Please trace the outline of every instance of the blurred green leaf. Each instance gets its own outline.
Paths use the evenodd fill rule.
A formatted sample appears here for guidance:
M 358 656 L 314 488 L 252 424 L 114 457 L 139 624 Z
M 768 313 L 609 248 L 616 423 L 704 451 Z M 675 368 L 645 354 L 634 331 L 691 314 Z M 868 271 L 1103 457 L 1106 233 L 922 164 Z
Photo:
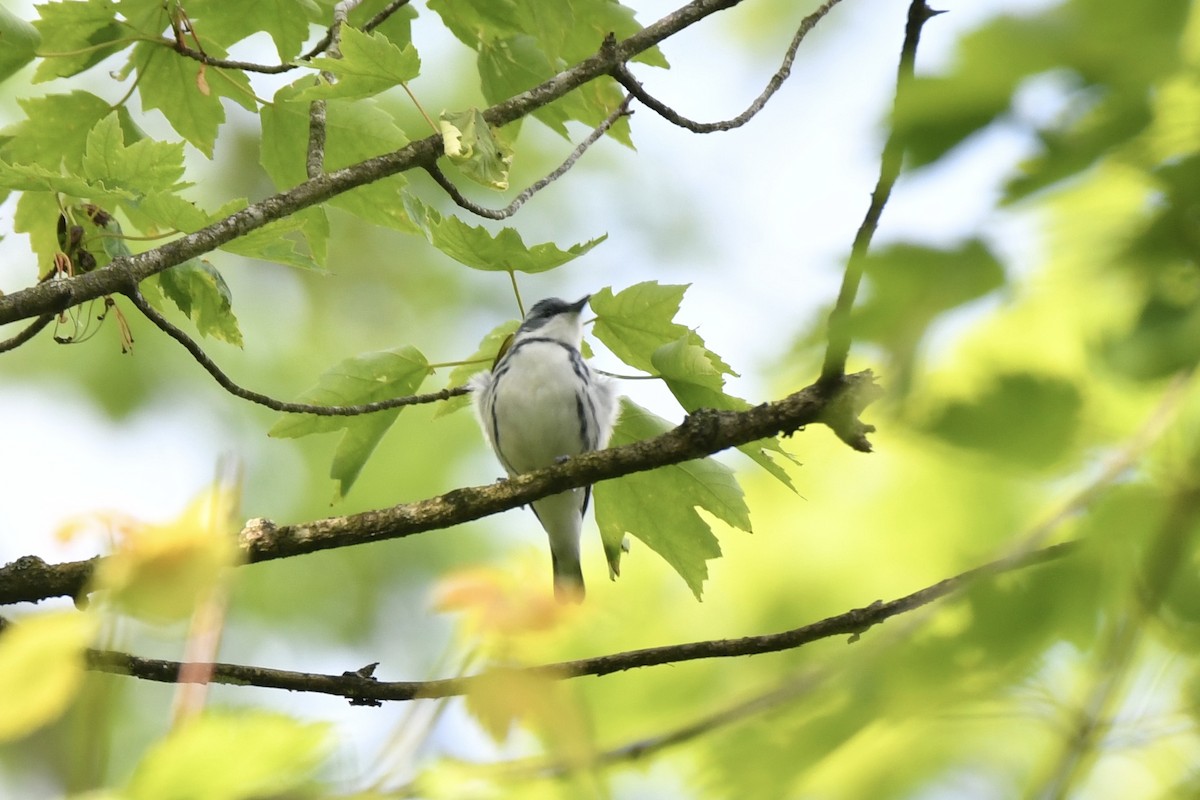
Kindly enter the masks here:
M 994 19 L 960 39 L 955 65 L 947 76 L 919 77 L 905 84 L 898 96 L 893 115 L 893 128 L 902 143 L 912 166 L 919 167 L 935 161 L 972 134 L 988 125 L 1010 107 L 1012 95 L 1023 78 L 1059 66 L 1058 56 L 1066 33 L 1061 26 L 1042 17 L 1017 17 L 1007 16 Z
M 1061 378 L 1020 373 L 1001 374 L 976 397 L 970 400 L 949 402 L 937 411 L 928 425 L 928 431 L 958 446 L 983 452 L 1022 467 L 1043 468 L 1051 466 L 1064 457 L 1074 442 L 1079 428 L 1079 414 L 1083 400 L 1078 387 L 1073 383 Z
M 1194 301 L 1182 304 L 1165 297 L 1155 296 L 1148 299 L 1131 328 L 1119 337 L 1115 336 L 1102 343 L 1099 351 L 1109 366 L 1117 372 L 1135 380 L 1156 380 L 1180 371 L 1194 367 L 1200 360 L 1200 303 Z
M 1109 94 L 1066 130 L 1056 128 L 1037 132 L 1042 151 L 1036 157 L 1027 161 L 1022 172 L 1009 180 L 1005 187 L 1004 203 L 1011 203 L 1082 172 L 1111 150 L 1128 142 L 1148 127 L 1152 120 L 1148 94 L 1115 92 Z
M 316 772 L 329 750 L 329 727 L 324 724 L 305 723 L 283 715 L 264 711 L 242 712 L 211 712 L 178 727 L 150 750 L 138 765 L 123 792 L 127 800 L 252 800 L 256 798 L 296 796 L 312 786 Z
M 940 249 L 908 244 L 896 244 L 870 254 L 864 265 L 864 274 L 869 283 L 869 295 L 854 312 L 854 330 L 858 336 L 886 346 L 890 341 L 919 339 L 929 324 L 940 314 L 982 297 L 1004 285 L 1005 272 L 1002 265 L 986 244 L 977 239 L 971 239 L 952 249 Z
M 96 631 L 96 621 L 93 617 L 72 611 L 39 614 L 27 617 L 18 624 L 9 626 L 0 635 L 0 692 L 5 699 L 5 711 L 0 717 L 0 741 L 10 741 L 24 736 L 59 717 L 73 700 L 84 679 L 85 669 L 85 650 Z
M 495 104 L 521 93 L 547 80 L 559 72 L 564 65 L 553 64 L 531 36 L 521 35 L 501 40 L 485 40 L 480 43 L 478 63 L 483 94 L 488 103 Z M 607 76 L 593 81 L 534 111 L 533 116 L 562 137 L 570 139 L 566 122 L 577 121 L 592 127 L 598 126 L 622 101 L 623 95 L 619 85 Z M 628 120 L 621 119 L 610 130 L 608 134 L 629 145 Z
M 296 402 L 327 406 L 357 405 L 414 394 L 431 370 L 426 358 L 412 346 L 406 346 L 394 350 L 369 353 L 345 360 L 321 375 L 316 385 L 303 393 Z M 338 482 L 337 497 L 344 497 L 349 491 L 372 452 L 398 415 L 401 408 L 369 414 L 342 416 L 286 415 L 270 429 L 269 436 L 281 438 L 296 438 L 313 434 L 344 430 L 336 450 L 329 477 Z
M 374 28 L 372 32 L 384 35 L 393 43 L 400 47 L 412 42 L 412 22 L 418 17 L 418 13 L 413 4 L 407 4 L 392 12 L 385 21 Z M 371 2 L 364 2 L 353 9 L 350 16 L 351 24 L 356 28 L 361 29 L 368 19 L 383 7 L 383 3 L 379 2 L 373 6 Z
M 302 90 L 296 99 L 303 101 L 325 98 L 359 99 L 371 96 L 412 80 L 420 74 L 420 58 L 410 43 L 401 48 L 380 34 L 362 32 L 348 26 L 342 29 L 341 58 L 321 57 L 312 60 L 313 66 L 337 76 L 337 83 L 319 82 Z
M 595 514 L 607 558 L 614 572 L 618 572 L 622 542 L 626 533 L 632 534 L 661 556 L 685 581 L 699 600 L 708 572 L 706 561 L 721 556 L 719 544 L 709 525 L 695 511 L 701 508 L 728 524 L 746 532 L 752 530 L 742 491 L 731 470 L 713 459 L 701 459 L 626 476 L 597 484 L 593 489 L 596 502 Z M 618 446 L 654 437 L 672 428 L 672 424 L 623 397 L 621 413 L 610 445 Z
M 0 6 L 0 82 L 4 81 L 32 61 L 41 44 L 42 38 L 37 28 Z
M 852 312 L 852 324 L 856 340 L 873 342 L 888 352 L 897 374 L 892 389 L 900 393 L 908 391 L 919 349 L 931 325 L 942 314 L 986 295 L 1005 285 L 1004 267 L 984 242 L 972 238 L 953 249 L 938 249 L 912 244 L 897 244 L 869 253 L 863 266 L 868 289 L 866 296 Z

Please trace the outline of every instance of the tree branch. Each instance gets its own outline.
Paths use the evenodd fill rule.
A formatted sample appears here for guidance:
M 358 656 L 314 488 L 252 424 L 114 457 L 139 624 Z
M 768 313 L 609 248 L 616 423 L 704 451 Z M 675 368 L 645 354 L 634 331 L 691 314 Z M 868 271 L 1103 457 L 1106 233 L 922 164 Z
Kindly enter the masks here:
M 902 142 L 893 130 L 889 135 L 882 154 L 880 174 L 867 212 L 856 234 L 835 306 L 830 315 L 828 344 L 821 373 L 821 381 L 833 380 L 844 373 L 851 343 L 850 316 L 863 274 L 866 255 L 884 208 L 902 167 L 903 149 Z M 929 8 L 924 0 L 913 0 L 909 9 L 905 36 L 897 75 L 896 102 L 914 75 L 916 53 L 924 23 L 941 12 Z
M 49 282 L 0 297 L 0 324 L 57 312 L 105 294 L 130 294 L 139 282 L 152 275 L 217 248 L 242 235 L 367 183 L 434 162 L 442 152 L 441 135 L 435 134 L 396 150 L 310 179 L 293 188 L 264 199 L 202 229 L 148 251 L 115 259 L 106 267 L 66 280 Z M 521 118 L 598 77 L 610 74 L 616 66 L 716 12 L 738 5 L 743 0 L 695 0 L 614 45 L 602 47 L 599 52 L 530 89 L 483 111 L 487 124 L 498 127 Z
M 611 75 L 628 91 L 641 102 L 671 123 L 696 133 L 707 133 L 732 130 L 744 125 L 761 111 L 790 75 L 792 64 L 801 42 L 817 23 L 842 0 L 827 0 L 824 4 L 802 20 L 779 69 L 771 78 L 762 92 L 742 113 L 728 120 L 708 123 L 697 122 L 683 116 L 648 93 L 624 63 L 620 63 Z
M 780 633 L 661 646 L 514 670 L 555 680 L 592 676 L 602 676 L 620 671 L 702 659 L 742 657 L 794 649 L 819 640 L 846 634 L 854 639 L 873 626 L 941 599 L 976 580 L 1053 561 L 1067 556 L 1079 547 L 1078 542 L 1066 542 L 1030 553 L 1004 558 L 959 574 L 887 603 L 878 602 Z M 487 676 L 483 675 L 424 681 L 377 681 L 355 670 L 338 675 L 316 674 L 231 664 L 211 664 L 211 682 L 343 696 L 358 704 L 466 695 Z M 182 662 L 142 658 L 121 652 L 89 650 L 87 663 L 90 669 L 154 681 L 174 683 L 180 679 Z
M 687 417 L 679 426 L 657 437 L 614 448 L 582 454 L 557 465 L 482 486 L 455 489 L 443 495 L 394 507 L 290 525 L 278 525 L 266 519 L 249 520 L 239 537 L 246 563 L 255 563 L 336 548 L 403 537 L 463 523 L 521 506 L 548 495 L 633 473 L 704 457 L 728 448 L 780 435 L 789 435 L 813 423 L 843 426 L 834 430 L 839 437 L 861 451 L 871 450 L 866 437 L 874 428 L 855 420 L 827 416 L 828 408 L 840 406 L 864 406 L 880 394 L 870 371 L 844 377 L 836 386 L 815 384 L 784 398 L 742 411 L 698 410 Z M 49 566 L 36 559 L 23 559 L 0 569 L 0 604 L 35 601 L 61 595 L 78 596 L 84 593 L 96 559 Z
M 20 332 L 7 340 L 0 341 L 0 353 L 8 351 L 20 346 L 30 340 L 50 323 L 55 318 L 55 314 L 46 314 L 36 319 Z
M 242 387 L 231 380 L 202 349 L 199 344 L 150 305 L 138 289 L 127 296 L 138 310 L 157 327 L 182 345 L 192 356 L 216 381 L 224 389 L 235 396 L 283 413 L 304 413 L 322 416 L 352 416 L 371 413 L 408 406 L 442 401 L 469 393 L 467 386 L 449 388 L 433 393 L 400 397 L 358 405 L 336 406 L 325 406 L 282 401 Z
M 311 180 L 324 172 L 325 153 L 327 133 L 326 125 L 327 117 L 327 107 L 324 99 L 318 99 L 310 102 L 308 140 L 306 151 L 306 176 Z M 341 33 L 351 12 L 362 0 L 341 0 L 335 6 L 333 12 L 333 21 L 325 37 L 325 44 L 328 56 L 335 59 L 341 59 Z M 319 78 L 330 84 L 336 82 L 336 77 L 330 71 L 322 70 Z
M 502 209 L 491 209 L 476 203 L 465 197 L 436 164 L 425 166 L 430 175 L 446 192 L 457 205 L 479 216 L 496 220 L 500 220 L 513 216 L 531 197 L 570 170 L 583 154 L 610 129 L 618 119 L 631 113 L 628 108 L 632 98 L 627 96 L 623 102 L 584 140 L 580 143 L 559 167 L 531 185 L 514 198 L 508 206 Z

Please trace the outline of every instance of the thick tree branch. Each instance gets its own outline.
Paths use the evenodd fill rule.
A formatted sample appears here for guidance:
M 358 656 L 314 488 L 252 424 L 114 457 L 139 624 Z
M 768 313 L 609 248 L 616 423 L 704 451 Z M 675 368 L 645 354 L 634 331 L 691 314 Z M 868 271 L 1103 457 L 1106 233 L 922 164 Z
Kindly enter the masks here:
M 889 135 L 882 154 L 880 174 L 867 212 L 856 234 L 835 306 L 830 315 L 828 344 L 821 373 L 821 380 L 835 380 L 844 373 L 851 343 L 850 319 L 853 306 L 863 275 L 866 255 L 884 209 L 901 169 L 903 154 L 903 145 L 893 130 Z M 905 36 L 898 70 L 896 94 L 896 101 L 914 76 L 916 52 L 924 22 L 942 12 L 928 8 L 924 0 L 912 0 L 909 10 Z
M 632 97 L 626 97 L 624 101 L 585 139 L 578 145 L 560 166 L 522 191 L 509 205 L 502 209 L 491 209 L 476 203 L 465 197 L 436 164 L 425 166 L 430 175 L 446 192 L 457 205 L 482 217 L 499 220 L 513 216 L 531 197 L 569 171 L 584 153 L 607 132 L 618 119 L 631 113 L 628 108 Z
M 278 525 L 268 520 L 250 520 L 239 536 L 246 563 L 255 563 L 324 550 L 403 537 L 460 524 L 514 508 L 555 493 L 636 472 L 696 459 L 733 447 L 782 434 L 787 436 L 814 422 L 834 426 L 838 436 L 862 452 L 871 450 L 866 436 L 874 427 L 838 415 L 828 416 L 829 408 L 861 407 L 877 397 L 880 391 L 869 371 L 844 377 L 837 385 L 812 385 L 785 398 L 742 411 L 697 410 L 671 431 L 651 439 L 571 458 L 562 464 L 482 486 L 462 488 L 429 499 L 378 510 L 290 525 Z M 0 569 L 0 604 L 41 600 L 59 595 L 78 596 L 85 592 L 95 559 L 49 566 L 36 559 L 23 559 Z
M 1065 557 L 1079 548 L 1077 542 L 1067 542 L 1030 553 L 1004 558 L 967 571 L 886 603 L 878 602 L 790 630 L 774 634 L 669 645 L 520 669 L 518 671 L 557 680 L 588 676 L 603 676 L 619 671 L 702 659 L 742 657 L 794 649 L 819 640 L 847 634 L 855 638 L 871 627 L 952 594 L 971 582 L 987 577 L 1026 568 Z M 423 681 L 377 681 L 355 670 L 334 676 L 220 663 L 211 665 L 211 682 L 327 694 L 345 697 L 358 704 L 456 696 L 469 693 L 483 678 L 479 676 Z M 182 663 L 175 661 L 142 658 L 119 652 L 93 650 L 88 653 L 89 669 L 127 675 L 146 680 L 174 683 L 180 679 Z
M 802 20 L 779 69 L 771 78 L 762 92 L 742 113 L 728 120 L 708 123 L 697 122 L 683 116 L 667 105 L 649 94 L 624 63 L 619 64 L 612 74 L 615 79 L 642 103 L 671 123 L 696 133 L 707 133 L 732 130 L 744 125 L 761 111 L 790 75 L 795 56 L 802 41 L 821 19 L 842 0 L 827 0 L 824 4 Z
M 0 324 L 57 312 L 105 294 L 130 294 L 143 279 L 219 247 L 240 236 L 357 187 L 404 171 L 434 163 L 442 151 L 441 137 L 437 133 L 394 151 L 312 178 L 291 189 L 268 197 L 204 228 L 146 252 L 115 259 L 106 267 L 66 280 L 48 282 L 0 297 Z M 743 0 L 694 0 L 660 20 L 558 74 L 539 85 L 485 110 L 482 114 L 491 126 L 501 126 L 521 118 L 600 76 L 608 75 L 619 65 L 691 25 L 715 13 L 734 6 Z
M 322 416 L 353 416 L 413 405 L 444 401 L 470 392 L 465 386 L 449 388 L 432 393 L 399 397 L 365 404 L 342 406 L 325 406 L 282 401 L 240 386 L 227 376 L 191 337 L 168 320 L 148 303 L 140 291 L 136 290 L 128 296 L 132 303 L 157 327 L 182 345 L 192 356 L 216 381 L 224 389 L 235 396 L 283 413 L 304 413 Z

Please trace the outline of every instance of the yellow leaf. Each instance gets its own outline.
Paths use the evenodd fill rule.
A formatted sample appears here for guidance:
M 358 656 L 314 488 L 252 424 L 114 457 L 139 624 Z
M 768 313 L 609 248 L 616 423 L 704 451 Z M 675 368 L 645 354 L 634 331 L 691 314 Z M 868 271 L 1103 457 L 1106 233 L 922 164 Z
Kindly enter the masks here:
M 6 629 L 0 636 L 0 697 L 4 697 L 3 712 L 0 716 L 0 742 L 21 737 L 58 718 L 72 701 L 83 679 L 85 667 L 84 651 L 95 631 L 96 623 L 92 617 L 75 612 L 56 612 L 31 617 Z
M 554 629 L 566 618 L 576 611 L 576 607 L 563 605 L 555 601 L 549 589 L 550 581 L 537 581 L 522 578 L 501 570 L 486 568 L 476 568 L 454 572 L 440 580 L 434 591 L 434 607 L 441 611 L 464 612 L 477 632 L 486 636 L 507 637 L 517 634 L 548 631 Z
M 233 512 L 236 495 L 229 487 L 216 487 L 201 494 L 177 519 L 163 524 L 137 526 L 125 530 L 115 552 L 101 563 L 95 579 L 95 588 L 110 591 L 113 601 L 125 611 L 139 618 L 153 622 L 172 622 L 189 616 L 195 605 L 216 583 L 225 568 L 234 564 L 239 556 Z
M 541 738 L 549 750 L 573 765 L 584 765 L 594 754 L 593 738 L 581 704 L 566 684 L 550 676 L 519 669 L 493 668 L 476 677 L 466 698 L 467 709 L 494 740 L 500 744 L 506 739 L 514 723 L 525 724 Z

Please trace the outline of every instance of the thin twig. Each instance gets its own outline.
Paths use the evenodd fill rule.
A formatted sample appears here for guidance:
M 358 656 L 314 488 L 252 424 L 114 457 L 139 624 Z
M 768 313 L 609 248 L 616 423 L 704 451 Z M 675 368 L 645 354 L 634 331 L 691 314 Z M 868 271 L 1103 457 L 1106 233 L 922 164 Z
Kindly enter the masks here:
M 790 75 L 795 56 L 802 41 L 815 25 L 842 0 L 827 0 L 824 4 L 803 19 L 787 51 L 780 67 L 757 98 L 741 113 L 731 119 L 708 123 L 697 122 L 683 116 L 667 105 L 648 93 L 624 63 L 619 64 L 611 74 L 632 95 L 649 108 L 671 123 L 696 133 L 705 133 L 729 131 L 743 126 L 761 111 Z
M 308 140 L 306 150 L 306 176 L 311 180 L 324 173 L 327 124 L 327 107 L 325 99 L 317 99 L 310 102 Z
M 279 74 L 301 67 L 300 61 L 306 61 L 324 53 L 330 46 L 333 38 L 332 26 L 324 35 L 309 51 L 302 55 L 294 62 L 281 63 L 276 65 L 268 65 L 228 59 L 217 58 L 186 46 L 180 41 L 165 39 L 156 40 L 169 47 L 179 54 L 210 66 L 264 74 Z M 399 9 L 408 4 L 410 0 L 394 0 L 362 26 L 362 30 L 369 32 L 381 24 Z
M 980 579 L 1053 561 L 1069 555 L 1079 547 L 1077 542 L 1066 542 L 1014 558 L 1006 558 L 975 568 L 886 603 L 878 602 L 780 633 L 729 639 L 700 641 L 610 654 L 601 656 L 513 670 L 554 680 L 607 675 L 615 672 L 702 659 L 741 657 L 794 649 L 819 640 L 844 635 L 857 636 L 888 619 L 922 607 Z M 242 665 L 218 663 L 211 665 L 211 682 L 335 695 L 358 701 L 399 701 L 465 695 L 489 676 L 486 672 L 475 676 L 424 681 L 377 681 L 353 672 L 337 675 L 297 672 Z M 182 662 L 143 658 L 120 652 L 92 650 L 88 652 L 89 669 L 156 681 L 173 683 L 180 679 Z
M 322 416 L 353 416 L 378 412 L 408 406 L 443 401 L 470 392 L 465 386 L 449 388 L 433 393 L 400 397 L 358 405 L 326 406 L 281 401 L 242 387 L 231 380 L 212 360 L 194 340 L 164 317 L 147 302 L 139 290 L 127 295 L 133 304 L 156 326 L 182 345 L 192 356 L 216 381 L 224 389 L 235 396 L 280 412 L 312 414 Z
M 325 153 L 327 134 L 326 122 L 327 116 L 327 108 L 325 99 L 317 99 L 310 102 L 309 125 L 309 132 L 306 155 L 306 174 L 309 179 L 316 178 L 324 172 Z M 333 12 L 333 21 L 326 35 L 326 50 L 329 57 L 335 59 L 341 59 L 341 32 L 347 21 L 349 14 L 362 0 L 342 0 L 335 5 Z M 322 70 L 319 78 L 329 84 L 336 83 L 336 76 L 328 70 Z
M 836 304 L 830 315 L 828 344 L 821 373 L 821 382 L 833 382 L 844 373 L 851 343 L 850 315 L 865 268 L 865 258 L 882 213 L 901 170 L 903 151 L 903 143 L 894 130 L 889 135 L 882 154 L 880 174 L 872 195 L 871 203 L 854 239 Z M 923 25 L 929 19 L 942 12 L 930 9 L 923 0 L 911 0 L 897 78 L 896 101 L 914 76 L 916 53 Z
M 16 335 L 6 340 L 0 342 L 0 353 L 12 350 L 20 346 L 30 340 L 55 319 L 56 314 L 46 314 L 36 319 Z
M 632 98 L 628 95 L 617 108 L 585 139 L 579 144 L 558 168 L 532 184 L 514 198 L 508 206 L 502 209 L 491 209 L 476 203 L 464 196 L 435 163 L 426 165 L 426 170 L 431 176 L 459 206 L 479 216 L 495 220 L 500 220 L 510 217 L 534 195 L 569 171 L 586 151 L 607 132 L 618 119 L 631 113 L 628 108 Z

